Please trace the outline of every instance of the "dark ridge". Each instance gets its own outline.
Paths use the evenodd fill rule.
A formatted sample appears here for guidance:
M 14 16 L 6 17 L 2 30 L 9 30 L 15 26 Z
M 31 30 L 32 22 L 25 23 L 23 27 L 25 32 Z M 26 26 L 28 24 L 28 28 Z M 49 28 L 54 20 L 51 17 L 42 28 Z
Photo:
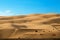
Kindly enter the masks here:
M 25 23 L 33 21 L 31 20 L 2 20 L 4 21 L 0 21 L 0 24 L 7 23 Z
M 45 18 L 56 17 L 54 16 L 59 17 L 60 15 L 60 14 L 55 14 L 57 15 L 46 15 L 42 17 Z
M 30 16 L 36 16 L 41 15 L 43 14 L 39 14 L 35 13 L 37 14 L 30 14 Z
M 52 17 L 52 15 L 44 15 L 43 18 L 48 18 Z
M 0 21 L 0 24 L 8 23 L 12 23 L 12 20 L 8 21 L 10 20 L 5 21 L 4 19 L 4 21 Z
M 13 19 L 24 18 L 28 16 L 26 16 L 13 16 Z
M 51 25 L 55 27 L 60 26 L 60 25 Z
M 11 20 L 13 18 L 0 18 L 0 20 Z
M 57 19 L 53 19 L 45 22 L 42 22 L 42 24 L 49 24 L 56 23 L 60 24 L 60 18 L 55 18 Z
M 16 16 L 19 18 L 24 18 L 28 16 L 26 16 Z
M 12 24 L 13 27 L 17 29 L 26 28 L 28 27 L 25 25 L 18 25 Z
M 14 16 L 10 17 L 4 17 L 0 18 L 0 20 L 10 20 L 18 18 L 25 18 L 27 16 Z
M 60 16 L 60 14 L 56 14 L 56 16 Z
M 15 20 L 14 23 L 24 23 L 31 22 L 33 20 Z

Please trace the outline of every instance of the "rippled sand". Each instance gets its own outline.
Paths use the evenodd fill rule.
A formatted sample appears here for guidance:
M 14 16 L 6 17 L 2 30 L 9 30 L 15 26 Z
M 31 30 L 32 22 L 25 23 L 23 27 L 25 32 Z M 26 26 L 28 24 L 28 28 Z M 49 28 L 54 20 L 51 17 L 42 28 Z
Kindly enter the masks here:
M 23 15 L 17 16 L 13 16 L 5 17 L 7 16 L 3 17 L 5 16 L 0 17 L 0 38 L 60 38 L 60 14 L 33 14 L 29 15 Z

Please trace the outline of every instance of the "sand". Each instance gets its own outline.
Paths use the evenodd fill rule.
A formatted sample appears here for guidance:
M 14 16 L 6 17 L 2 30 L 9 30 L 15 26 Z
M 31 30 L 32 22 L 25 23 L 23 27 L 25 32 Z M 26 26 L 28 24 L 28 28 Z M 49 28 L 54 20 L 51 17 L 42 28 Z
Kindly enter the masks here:
M 29 15 L 25 15 L 11 16 L 4 16 L 0 17 L 0 38 L 60 38 L 60 14 L 33 14 Z

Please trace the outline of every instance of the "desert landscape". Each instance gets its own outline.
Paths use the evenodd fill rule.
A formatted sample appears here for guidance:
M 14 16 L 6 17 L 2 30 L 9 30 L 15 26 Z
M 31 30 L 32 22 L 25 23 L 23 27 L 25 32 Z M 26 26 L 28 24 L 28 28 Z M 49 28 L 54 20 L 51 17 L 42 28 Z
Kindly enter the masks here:
M 25 15 L 11 16 L 0 16 L 0 38 L 39 38 L 37 39 L 42 38 L 60 38 L 60 14 L 28 14 L 30 15 Z

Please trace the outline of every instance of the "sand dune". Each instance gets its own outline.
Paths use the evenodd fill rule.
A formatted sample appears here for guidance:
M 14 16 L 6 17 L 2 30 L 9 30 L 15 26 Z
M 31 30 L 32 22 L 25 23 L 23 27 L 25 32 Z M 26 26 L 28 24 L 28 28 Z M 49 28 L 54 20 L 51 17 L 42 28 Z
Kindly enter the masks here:
M 5 16 L 0 17 L 0 38 L 60 38 L 60 14 L 32 14 L 30 15 L 15 16 L 8 16 L 10 17 L 7 16 L 3 17 Z

